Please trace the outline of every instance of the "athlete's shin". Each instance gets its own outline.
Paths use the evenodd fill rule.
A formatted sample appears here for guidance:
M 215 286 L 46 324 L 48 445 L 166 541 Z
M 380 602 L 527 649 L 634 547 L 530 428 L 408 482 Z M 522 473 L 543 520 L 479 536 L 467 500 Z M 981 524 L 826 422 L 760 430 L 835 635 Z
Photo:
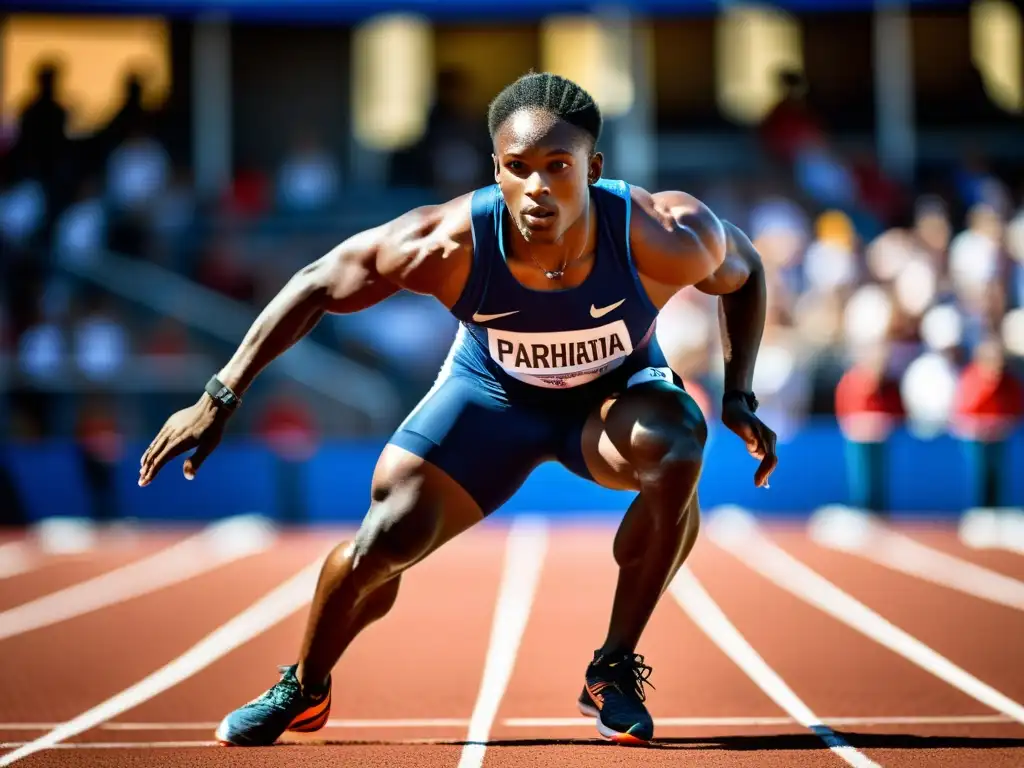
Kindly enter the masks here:
M 352 541 L 339 544 L 327 557 L 322 568 L 307 622 L 297 673 L 301 685 L 315 687 L 323 684 L 346 648 L 364 628 L 387 613 L 396 600 L 401 573 L 423 557 L 434 547 L 441 528 L 440 509 L 419 494 L 422 482 L 415 477 L 393 485 L 387 493 L 381 493 Z
M 695 493 L 701 470 L 703 442 L 691 435 L 682 435 L 673 441 L 673 446 L 656 462 L 639 469 L 641 493 L 631 506 L 616 537 L 614 551 L 620 569 L 608 634 L 601 650 L 609 652 L 633 652 L 663 592 L 691 549 L 697 531 Z
M 352 593 L 341 589 L 318 589 L 310 613 L 299 659 L 296 675 L 304 689 L 315 690 L 323 686 L 337 662 L 354 639 L 370 624 L 384 617 L 394 605 L 400 585 L 400 576 L 396 576 L 372 589 L 360 600 L 352 602 L 350 598 Z M 343 576 L 331 574 L 327 580 L 337 583 L 343 580 Z

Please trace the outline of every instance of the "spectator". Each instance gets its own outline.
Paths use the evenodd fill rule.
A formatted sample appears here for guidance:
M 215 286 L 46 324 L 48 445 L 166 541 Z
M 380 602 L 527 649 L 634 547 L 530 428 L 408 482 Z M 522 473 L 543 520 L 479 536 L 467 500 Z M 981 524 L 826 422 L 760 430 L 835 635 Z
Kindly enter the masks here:
M 57 261 L 64 264 L 93 262 L 99 257 L 107 242 L 107 217 L 96 181 L 89 180 L 83 183 L 79 191 L 78 199 L 59 216 L 56 226 L 53 245 Z
M 1004 506 L 1009 435 L 1024 415 L 1024 387 L 1006 368 L 1005 351 L 998 337 L 990 337 L 976 347 L 973 361 L 964 369 L 958 383 L 953 424 L 955 432 L 964 445 L 971 481 L 971 502 L 974 507 L 994 508 Z
M 823 139 L 823 129 L 819 119 L 807 102 L 807 83 L 801 73 L 791 70 L 784 70 L 778 73 L 778 85 L 782 95 L 779 101 L 766 115 L 759 126 L 759 133 L 764 146 L 771 156 L 787 166 L 794 162 L 799 152 L 810 143 Z
M 855 250 L 857 242 L 852 223 L 846 215 L 838 211 L 828 211 L 820 216 L 817 222 L 817 237 L 808 249 L 804 257 L 805 280 L 809 290 L 824 292 L 845 292 L 856 284 L 859 278 L 858 259 Z
M 953 287 L 959 297 L 966 298 L 979 295 L 990 284 L 1002 276 L 1002 252 L 1003 226 L 1001 218 L 993 208 L 980 203 L 969 211 L 967 229 L 955 236 L 950 243 L 949 256 L 949 269 Z
M 108 159 L 106 173 L 106 195 L 111 214 L 111 222 L 109 243 L 112 250 L 129 256 L 142 257 L 145 251 L 154 208 L 169 184 L 171 172 L 170 158 L 162 146 L 144 130 L 134 129 L 126 141 L 114 150 Z
M 86 484 L 89 492 L 93 518 L 98 522 L 110 523 L 118 517 L 118 509 L 116 493 L 116 473 L 117 467 L 124 454 L 124 439 L 114 412 L 103 398 L 89 398 L 79 410 L 75 436 Z
M 907 414 L 909 424 L 920 436 L 931 436 L 945 432 L 952 416 L 959 374 L 958 367 L 958 353 L 963 334 L 963 320 L 957 308 L 946 305 L 931 308 L 922 320 L 921 331 L 927 350 L 909 364 L 901 382 L 901 394 Z
M 1013 219 L 1009 222 L 1006 232 L 1006 248 L 1011 261 L 1009 268 L 1009 301 L 1011 306 L 1017 308 L 1024 307 L 1024 205 L 1022 205 Z
M 885 514 L 888 510 L 887 490 L 888 444 L 891 434 L 905 416 L 898 380 L 891 373 L 888 347 L 879 343 L 863 353 L 842 377 L 835 392 L 835 408 L 840 429 L 846 441 L 847 474 L 852 506 L 878 514 Z
M 127 330 L 110 303 L 101 297 L 90 298 L 85 312 L 74 326 L 73 345 L 74 358 L 78 372 L 87 380 L 95 382 L 109 381 L 121 373 L 131 352 Z
M 0 191 L 0 244 L 6 243 L 5 247 L 12 246 L 29 247 L 44 228 L 49 211 L 44 187 L 40 182 L 33 179 L 26 179 L 5 190 Z
M 251 272 L 246 267 L 237 251 L 235 244 L 225 237 L 211 247 L 198 269 L 198 279 L 201 284 L 234 300 L 247 303 L 254 300 L 256 293 L 256 282 Z
M 122 213 L 146 216 L 159 197 L 167 188 L 171 179 L 171 168 L 170 159 L 166 151 L 153 137 L 143 130 L 134 128 L 129 134 L 125 142 L 115 149 L 108 160 L 107 169 L 107 192 L 108 200 L 115 210 Z
M 277 183 L 278 200 L 284 211 L 295 213 L 323 212 L 336 202 L 341 186 L 341 177 L 337 162 L 320 144 L 316 137 L 309 132 L 298 137 L 279 172 Z
M 275 456 L 277 464 L 278 505 L 283 519 L 293 523 L 300 523 L 305 518 L 305 499 L 303 495 L 302 463 L 308 460 L 318 448 L 319 436 L 314 419 L 299 393 L 289 388 L 274 397 L 261 414 L 256 427 L 256 432 Z
M 36 71 L 37 91 L 34 98 L 25 107 L 20 116 L 16 142 L 11 152 L 14 166 L 14 178 L 20 180 L 31 179 L 39 183 L 44 191 L 46 208 L 52 215 L 59 207 L 59 201 L 62 195 L 61 183 L 67 179 L 68 140 L 67 133 L 68 112 L 58 99 L 59 82 L 62 68 L 56 61 L 42 61 Z

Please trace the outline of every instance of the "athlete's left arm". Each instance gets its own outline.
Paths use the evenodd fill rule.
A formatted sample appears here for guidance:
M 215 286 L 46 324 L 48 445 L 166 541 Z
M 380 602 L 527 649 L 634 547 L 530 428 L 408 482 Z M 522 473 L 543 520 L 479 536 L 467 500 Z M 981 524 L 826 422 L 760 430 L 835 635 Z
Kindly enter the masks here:
M 744 232 L 730 222 L 722 221 L 727 237 L 726 257 L 720 267 L 711 275 L 695 285 L 696 289 L 707 294 L 719 296 L 719 316 L 725 365 L 724 388 L 726 392 L 752 392 L 755 365 L 765 325 L 767 291 L 763 264 L 758 252 Z M 722 421 L 745 441 L 750 454 L 762 461 L 755 475 L 755 485 L 767 487 L 768 478 L 777 464 L 775 434 L 757 418 L 744 400 L 736 398 L 723 403 Z

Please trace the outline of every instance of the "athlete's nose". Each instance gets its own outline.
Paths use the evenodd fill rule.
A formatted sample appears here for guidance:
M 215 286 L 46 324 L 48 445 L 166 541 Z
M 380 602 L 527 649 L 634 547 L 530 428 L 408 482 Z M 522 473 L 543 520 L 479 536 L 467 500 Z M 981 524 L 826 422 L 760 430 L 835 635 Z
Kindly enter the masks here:
M 544 197 L 549 194 L 550 191 L 544 179 L 539 172 L 535 172 L 527 178 L 525 192 L 533 200 Z

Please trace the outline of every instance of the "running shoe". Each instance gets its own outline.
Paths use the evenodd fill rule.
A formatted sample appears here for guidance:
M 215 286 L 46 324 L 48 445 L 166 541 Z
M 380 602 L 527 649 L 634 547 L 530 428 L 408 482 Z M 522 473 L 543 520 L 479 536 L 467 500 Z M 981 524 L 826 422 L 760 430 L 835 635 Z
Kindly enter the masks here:
M 230 746 L 271 746 L 285 731 L 310 732 L 320 730 L 327 723 L 331 706 L 331 682 L 329 678 L 323 691 L 311 692 L 303 691 L 296 676 L 297 665 L 280 667 L 281 679 L 264 693 L 228 715 L 222 720 L 216 731 L 216 737 L 222 744 Z
M 653 668 L 644 664 L 644 657 L 634 653 L 602 654 L 597 650 L 585 673 L 585 685 L 578 701 L 579 711 L 586 716 L 595 717 L 598 731 L 604 738 L 619 744 L 638 745 L 646 744 L 652 739 L 654 728 L 653 720 L 646 707 L 644 685 L 651 685 L 648 680 Z

